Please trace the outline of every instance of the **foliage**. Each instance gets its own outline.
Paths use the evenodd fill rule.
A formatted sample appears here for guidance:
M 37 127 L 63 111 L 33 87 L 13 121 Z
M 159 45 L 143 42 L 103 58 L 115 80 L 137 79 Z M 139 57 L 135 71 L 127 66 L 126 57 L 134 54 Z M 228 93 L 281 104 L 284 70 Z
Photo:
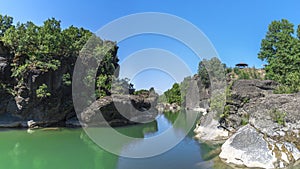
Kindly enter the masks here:
M 65 73 L 67 74 L 63 74 L 62 79 L 64 85 L 69 86 L 71 85 L 71 77 L 69 73 Z
M 148 95 L 149 93 L 149 91 L 145 89 L 141 89 L 141 90 L 136 91 L 135 90 L 134 95 Z
M 224 108 L 226 97 L 226 91 L 225 93 L 219 92 L 220 93 L 216 93 L 211 96 L 210 101 L 210 111 L 215 111 L 220 115 L 218 116 L 223 116 L 220 114 L 224 113 L 222 114 L 226 113 L 224 111 L 225 106 Z
M 274 110 L 271 110 L 270 114 L 273 120 L 280 125 L 285 125 L 285 122 L 286 112 L 282 112 L 276 109 L 272 109 Z
M 280 85 L 272 92 L 275 94 L 290 94 L 294 93 L 295 89 L 291 88 L 290 86 L 284 85 Z
M 226 74 L 228 74 L 232 72 L 234 70 L 230 67 L 228 68 L 226 68 Z
M 86 73 L 87 75 L 84 80 L 85 87 L 92 85 L 97 87 L 96 92 L 99 98 L 111 94 L 111 83 L 118 75 L 118 58 L 116 54 L 118 48 L 115 42 L 101 40 L 101 39 L 88 30 L 71 26 L 66 29 L 61 29 L 61 21 L 52 18 L 48 19 L 40 26 L 35 25 L 33 22 L 19 23 L 13 25 L 11 17 L 0 15 L 0 39 L 15 57 L 12 64 L 12 76 L 17 79 L 19 85 L 24 82 L 24 77 L 28 76 L 30 71 L 46 72 L 59 70 L 63 64 L 65 72 L 63 72 L 62 83 L 66 86 L 71 86 L 71 76 L 77 57 L 82 55 L 82 59 L 91 60 L 87 65 Z M 87 68 L 92 66 L 89 64 L 96 64 L 100 68 L 96 71 Z M 124 81 L 120 80 L 117 83 L 125 86 Z M 128 83 L 126 87 L 128 91 Z M 40 96 L 44 93 L 40 90 L 42 94 Z
M 233 70 L 235 74 L 239 75 L 240 71 L 241 70 L 237 67 L 236 66 Z
M 114 94 L 134 94 L 135 90 L 133 87 L 133 84 L 129 83 L 130 79 L 126 78 L 122 79 L 115 79 L 112 84 L 112 91 L 110 91 Z
M 190 88 L 191 77 L 189 76 L 187 77 L 185 77 L 183 81 L 179 84 L 177 83 L 173 84 L 172 88 L 167 91 L 163 94 L 159 96 L 159 100 L 157 101 L 161 102 L 176 103 L 178 103 L 177 104 L 185 106 L 186 96 L 186 95 L 188 91 L 189 86 Z M 178 96 L 175 96 L 177 92 Z
M 2 16 L 4 15 L 0 15 L 0 37 L 2 37 L 6 31 L 8 29 L 12 26 L 13 20 L 13 18 L 9 16 L 6 15 Z
M 3 83 L 0 82 L 0 92 L 5 91 L 3 92 L 8 93 L 14 96 L 16 95 L 16 93 L 13 89 L 13 87 L 7 84 Z
M 250 76 L 248 72 L 242 71 L 241 71 L 239 75 L 239 79 L 250 79 Z
M 224 110 L 222 114 L 220 116 L 221 119 L 225 119 L 229 116 L 230 112 L 230 106 L 228 105 L 227 104 L 224 108 Z
M 182 99 L 181 98 L 182 102 L 182 106 L 183 104 L 185 107 L 186 103 L 186 97 L 188 90 L 190 86 L 191 78 L 190 76 L 186 77 L 184 79 L 180 84 L 180 91 Z
M 245 114 L 247 115 L 243 115 L 241 119 L 241 125 L 243 125 L 243 126 L 248 124 L 249 122 L 249 117 L 250 119 L 249 114 Z
M 284 89 L 289 92 L 296 92 L 300 89 L 299 85 L 300 79 L 300 48 L 299 27 L 298 25 L 297 36 L 294 36 L 294 25 L 287 20 L 283 19 L 280 21 L 273 21 L 269 26 L 266 36 L 261 43 L 261 48 L 258 57 L 262 60 L 266 61 L 268 63 L 265 68 L 266 72 L 266 78 L 274 80 L 287 87 L 291 89 Z M 281 88 L 280 91 L 285 92 Z
M 38 26 L 31 22 L 21 23 L 17 23 L 16 25 L 12 25 L 12 22 L 6 26 L 6 30 L 2 36 L 2 40 L 5 46 L 7 46 L 14 55 L 14 64 L 13 62 L 12 67 L 13 76 L 20 80 L 28 71 L 36 69 L 46 72 L 51 70 L 55 71 L 59 68 L 66 57 L 72 56 L 77 57 L 79 51 L 83 46 L 89 37 L 92 33 L 82 28 L 71 27 L 67 29 L 63 30 L 61 29 L 60 22 L 54 18 L 46 20 L 42 26 Z
M 174 83 L 176 84 L 173 84 L 172 88 L 166 91 L 164 94 L 166 96 L 167 102 L 172 104 L 173 103 L 178 103 L 176 104 L 181 105 L 182 101 L 181 95 L 180 86 L 178 83 Z
M 219 82 L 224 80 L 225 76 L 225 71 L 226 65 L 221 63 L 221 62 L 218 58 L 214 57 L 208 60 L 206 59 L 204 59 L 199 63 L 198 70 L 198 74 L 203 85 L 207 88 L 211 87 L 210 86 L 211 81 L 215 81 Z
M 43 84 L 40 86 L 39 87 L 36 91 L 36 94 L 37 98 L 46 98 L 51 96 L 51 94 L 48 89 L 48 86 L 45 84 Z
M 206 87 L 204 88 L 209 88 L 210 84 L 210 81 L 208 72 L 205 66 L 205 63 L 207 63 L 207 60 L 203 59 L 199 64 L 198 69 L 198 74 L 200 77 L 201 83 Z

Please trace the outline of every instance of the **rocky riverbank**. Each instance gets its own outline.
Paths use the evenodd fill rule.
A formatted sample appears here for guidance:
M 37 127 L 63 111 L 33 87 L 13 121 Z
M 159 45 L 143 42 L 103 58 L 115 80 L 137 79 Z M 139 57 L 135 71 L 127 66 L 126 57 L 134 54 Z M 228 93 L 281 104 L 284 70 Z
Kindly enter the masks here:
M 45 127 L 77 127 L 83 125 L 94 126 L 96 121 L 100 123 L 103 122 L 95 120 L 98 115 L 99 110 L 110 125 L 115 126 L 126 125 L 151 119 L 158 112 L 152 107 L 156 107 L 157 94 L 149 94 L 149 92 L 147 97 L 143 94 L 133 95 L 127 95 L 120 93 L 111 96 L 107 96 L 97 100 L 77 116 L 74 109 L 72 98 L 72 75 L 76 58 L 67 57 L 61 60 L 61 65 L 56 69 L 43 70 L 33 67 L 23 72 L 22 76 L 17 78 L 12 78 L 15 71 L 11 65 L 25 63 L 25 60 L 29 58 L 27 55 L 21 56 L 14 53 L 0 41 L 0 127 L 5 128 L 11 128 L 30 127 L 28 121 L 36 126 Z M 116 69 L 119 68 L 117 56 L 117 46 L 111 46 L 112 49 L 107 52 L 110 56 L 110 60 L 109 64 Z M 79 124 L 78 117 L 82 123 Z M 104 44 L 109 42 L 101 42 Z
M 242 166 L 252 168 L 283 168 L 293 166 L 296 162 L 300 160 L 300 117 L 299 113 L 300 107 L 300 93 L 294 94 L 272 94 L 278 84 L 272 81 L 250 80 L 238 80 L 229 86 L 230 90 L 227 94 L 227 98 L 223 114 L 220 115 L 216 112 L 210 112 L 201 118 L 199 126 L 195 130 L 197 138 L 203 141 L 216 142 L 221 141 L 225 142 L 222 147 L 219 157 L 226 163 L 232 164 L 236 166 Z

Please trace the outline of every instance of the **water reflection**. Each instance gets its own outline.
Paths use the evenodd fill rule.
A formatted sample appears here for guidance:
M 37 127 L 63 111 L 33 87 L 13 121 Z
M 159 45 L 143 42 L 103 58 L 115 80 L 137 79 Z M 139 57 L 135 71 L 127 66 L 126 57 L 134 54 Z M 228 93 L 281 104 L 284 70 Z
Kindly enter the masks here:
M 214 161 L 217 154 L 216 150 L 219 147 L 209 146 L 205 144 L 201 144 L 197 141 L 193 139 L 194 135 L 192 131 L 176 146 L 172 149 L 158 156 L 140 159 L 124 158 L 110 153 L 101 148 L 92 141 L 82 129 L 66 129 L 59 131 L 40 131 L 38 130 L 29 135 L 25 130 L 13 130 L 0 132 L 0 168 L 11 169 L 67 169 L 149 169 L 157 168 L 161 169 L 189 169 L 212 168 L 217 165 L 222 166 Z M 168 137 L 163 140 L 164 144 L 168 144 L 173 139 L 184 134 L 190 124 L 189 119 L 199 116 L 196 112 L 195 114 L 180 112 L 182 113 L 166 113 L 162 115 L 154 122 L 141 125 L 137 125 L 118 128 L 116 130 L 125 135 L 132 137 L 141 138 L 135 142 L 124 142 L 116 146 L 114 140 L 110 140 L 111 144 L 115 145 L 119 152 L 129 151 L 133 147 L 138 147 L 143 144 L 143 140 L 157 136 L 165 132 L 170 131 Z M 94 129 L 95 132 L 103 132 L 105 135 L 106 128 Z M 153 146 L 159 146 L 158 143 Z
M 95 146 L 90 146 L 94 144 L 88 144 L 82 139 L 80 137 L 82 130 L 47 131 L 37 131 L 33 134 L 29 134 L 24 130 L 13 130 L 8 132 L 0 132 L 1 141 L 0 142 L 0 168 L 11 169 L 52 169 L 54 168 L 61 169 L 92 168 L 116 168 L 118 157 L 108 153 Z

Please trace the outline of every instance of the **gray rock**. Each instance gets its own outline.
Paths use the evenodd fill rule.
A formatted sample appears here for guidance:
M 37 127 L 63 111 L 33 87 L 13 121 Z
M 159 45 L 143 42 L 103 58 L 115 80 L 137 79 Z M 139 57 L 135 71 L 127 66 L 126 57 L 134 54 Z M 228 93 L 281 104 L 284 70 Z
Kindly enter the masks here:
M 209 104 L 208 101 L 210 97 L 210 89 L 205 87 L 201 82 L 200 78 L 196 75 L 190 80 L 188 89 L 187 90 L 185 101 L 185 105 L 184 105 L 186 109 L 191 110 L 196 109 L 200 107 L 201 108 L 207 109 L 209 108 Z
M 125 125 L 135 123 L 143 123 L 148 122 L 154 120 L 158 113 L 156 108 L 157 96 L 153 97 L 145 98 L 141 96 L 131 95 L 115 95 L 111 96 L 104 97 L 94 102 L 79 115 L 79 120 L 83 123 L 88 125 L 86 126 L 103 126 L 107 121 L 111 125 L 116 126 Z
M 76 118 L 78 117 L 74 117 L 72 118 L 71 118 L 67 120 L 66 121 L 66 127 L 86 127 L 86 124 L 80 123 L 80 121 Z
M 195 138 L 199 140 L 208 142 L 213 143 L 217 143 L 221 142 L 225 140 L 229 137 L 229 132 L 223 128 L 220 128 L 219 126 L 219 122 L 215 119 L 216 117 L 217 112 L 210 112 L 205 115 L 201 117 L 200 122 L 201 123 L 197 126 L 196 127 L 194 131 L 195 135 Z
M 247 167 L 270 168 L 275 168 L 273 163 L 277 160 L 275 156 L 269 148 L 267 143 L 262 134 L 258 133 L 255 128 L 254 128 L 249 125 L 247 125 L 238 130 L 238 132 L 228 139 L 222 146 L 222 150 L 219 156 L 222 159 L 227 163 L 232 163 L 238 165 L 243 165 Z

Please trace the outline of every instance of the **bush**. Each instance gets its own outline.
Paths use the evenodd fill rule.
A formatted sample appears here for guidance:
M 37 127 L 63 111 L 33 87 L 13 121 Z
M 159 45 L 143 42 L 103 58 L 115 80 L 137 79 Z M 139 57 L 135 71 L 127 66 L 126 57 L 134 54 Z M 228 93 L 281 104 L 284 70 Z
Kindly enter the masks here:
M 293 86 L 281 85 L 277 87 L 273 92 L 275 94 L 291 94 L 297 92 L 298 92 L 298 88 L 294 88 Z
M 63 74 L 62 79 L 64 85 L 69 86 L 71 85 L 71 77 L 69 73 L 65 73 L 67 74 Z
M 249 73 L 245 72 L 245 70 L 244 70 L 242 71 L 241 71 L 239 75 L 239 79 L 250 79 L 250 77 Z
M 230 106 L 228 105 L 227 104 L 224 108 L 224 112 L 220 115 L 220 118 L 224 118 L 222 119 L 228 118 L 228 117 L 230 113 Z
M 238 69 L 236 66 L 233 70 L 236 75 L 239 75 L 240 71 L 239 67 Z
M 40 86 L 39 87 L 36 91 L 36 94 L 37 98 L 46 98 L 51 96 L 51 94 L 48 89 L 48 86 L 45 84 L 43 84 Z
M 280 125 L 285 125 L 285 122 L 286 112 L 282 112 L 276 109 L 272 109 L 274 110 L 271 110 L 271 116 L 273 120 L 274 121 Z

